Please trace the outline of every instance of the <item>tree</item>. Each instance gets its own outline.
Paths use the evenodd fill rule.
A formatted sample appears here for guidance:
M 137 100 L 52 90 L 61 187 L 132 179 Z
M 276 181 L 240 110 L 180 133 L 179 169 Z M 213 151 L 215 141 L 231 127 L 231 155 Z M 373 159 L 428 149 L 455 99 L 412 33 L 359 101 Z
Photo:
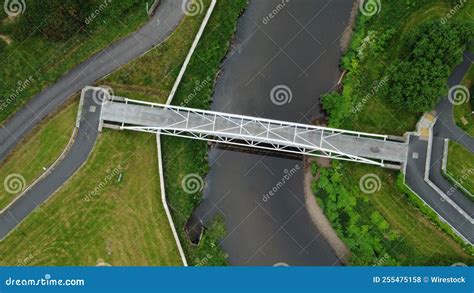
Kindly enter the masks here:
M 322 96 L 322 102 L 324 110 L 327 112 L 330 118 L 330 127 L 340 127 L 341 124 L 350 110 L 350 101 L 349 101 L 336 92 L 331 92 Z
M 472 26 L 456 22 L 442 24 L 438 21 L 433 21 L 427 23 L 412 31 L 407 33 L 401 40 L 402 50 L 402 58 L 396 61 L 390 66 L 388 76 L 390 76 L 388 90 L 386 91 L 387 99 L 400 106 L 406 106 L 410 112 L 416 112 L 429 111 L 435 106 L 439 99 L 446 91 L 447 80 L 453 67 L 457 64 L 461 62 L 463 52 L 474 35 Z

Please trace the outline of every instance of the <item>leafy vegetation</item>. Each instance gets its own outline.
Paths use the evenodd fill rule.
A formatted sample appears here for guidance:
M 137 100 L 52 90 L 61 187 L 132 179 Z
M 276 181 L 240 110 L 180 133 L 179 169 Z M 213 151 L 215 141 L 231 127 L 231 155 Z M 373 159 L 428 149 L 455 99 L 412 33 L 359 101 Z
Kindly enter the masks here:
M 24 104 L 28 99 L 59 78 L 71 69 L 114 41 L 137 29 L 148 17 L 142 0 L 107 1 L 99 0 L 91 0 L 83 1 L 75 0 L 61 1 L 57 0 L 51 1 L 32 0 L 27 2 L 22 15 L 12 18 L 3 16 L 0 22 L 0 77 L 0 124 Z M 12 41 L 8 46 L 2 39 L 2 36 Z M 69 9 L 64 9 L 64 4 Z M 5 10 L 1 9 L 2 15 Z M 30 81 L 25 85 L 26 80 Z
M 406 105 L 408 110 L 412 112 L 424 112 L 433 109 L 446 90 L 447 81 L 454 66 L 461 62 L 463 54 L 469 41 L 474 38 L 474 28 L 460 22 L 451 22 L 444 24 L 438 21 L 431 21 L 421 25 L 413 30 L 406 33 L 401 41 L 403 53 L 401 58 L 392 63 L 388 71 L 390 77 L 385 97 L 396 105 Z
M 450 141 L 448 148 L 448 158 L 446 172 L 449 178 L 458 184 L 462 186 L 461 190 L 472 200 L 474 200 L 472 196 L 474 193 L 474 155 L 467 149 L 461 145 L 457 143 Z M 463 187 L 467 192 L 462 189 Z
M 394 173 L 381 170 L 377 167 L 364 165 L 359 168 L 351 168 L 357 165 L 334 161 L 331 168 L 317 168 L 315 164 L 311 168 L 319 170 L 319 180 L 313 182 L 312 188 L 318 202 L 338 234 L 349 248 L 352 254 L 350 261 L 352 265 L 448 265 L 461 261 L 467 263 L 473 263 L 472 259 L 457 243 L 442 232 L 418 211 L 416 207 L 408 203 L 405 194 L 400 192 L 394 185 L 396 184 Z M 371 174 L 372 178 L 379 178 L 381 182 L 368 192 L 364 193 L 359 186 L 361 178 L 367 174 Z
M 346 72 L 341 91 L 326 94 L 322 99 L 323 107 L 328 113 L 330 126 L 366 132 L 399 135 L 414 129 L 418 116 L 416 112 L 425 110 L 435 103 L 440 96 L 447 93 L 446 80 L 452 68 L 459 60 L 459 54 L 467 46 L 463 29 L 473 30 L 474 22 L 471 16 L 474 12 L 474 1 L 467 2 L 452 15 L 451 10 L 459 2 L 448 0 L 422 0 L 418 1 L 384 1 L 380 13 L 370 17 L 359 15 L 349 49 L 342 59 L 341 65 Z M 320 171 L 327 179 L 321 186 L 315 181 L 313 188 L 325 212 L 353 254 L 352 263 L 369 265 L 374 264 L 396 263 L 401 265 L 448 264 L 459 262 L 472 263 L 473 250 L 464 246 L 448 225 L 441 222 L 431 209 L 427 207 L 400 182 L 394 172 L 371 166 L 335 162 L 335 170 Z M 367 174 L 376 174 L 380 180 L 381 190 L 366 196 L 357 188 L 362 177 Z M 431 77 L 425 69 L 431 63 L 436 71 Z M 421 96 L 436 92 L 440 93 L 422 101 Z M 431 29 L 433 33 L 428 44 L 423 41 Z M 426 92 L 414 80 L 424 84 Z M 441 61 L 446 63 L 446 67 L 437 66 Z M 439 49 L 440 55 L 436 57 L 434 51 Z M 400 86 L 410 87 L 400 92 Z M 409 92 L 418 96 L 403 96 Z M 450 38 L 443 43 L 442 36 Z M 428 49 L 425 61 L 423 51 Z M 457 27 L 462 21 L 465 27 Z M 405 67 L 398 71 L 401 63 Z M 447 43 L 454 47 L 446 48 Z M 399 96 L 390 97 L 394 93 Z M 336 217 L 337 212 L 342 216 Z

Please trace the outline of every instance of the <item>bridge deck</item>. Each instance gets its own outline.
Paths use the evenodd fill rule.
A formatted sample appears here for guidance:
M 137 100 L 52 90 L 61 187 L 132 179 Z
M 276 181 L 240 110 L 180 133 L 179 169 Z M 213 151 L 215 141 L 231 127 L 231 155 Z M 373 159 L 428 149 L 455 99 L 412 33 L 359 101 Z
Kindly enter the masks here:
M 273 149 L 338 158 L 348 160 L 383 165 L 385 161 L 404 163 L 407 156 L 407 144 L 399 142 L 387 141 L 386 136 L 340 130 L 266 119 L 185 108 L 168 106 L 125 99 L 121 101 L 107 101 L 102 108 L 101 119 L 106 122 L 120 123 L 122 129 L 126 129 L 150 132 L 162 131 L 166 134 L 181 136 L 191 136 L 200 139 L 214 140 L 229 143 L 243 142 L 247 145 L 258 147 L 263 145 L 270 145 Z

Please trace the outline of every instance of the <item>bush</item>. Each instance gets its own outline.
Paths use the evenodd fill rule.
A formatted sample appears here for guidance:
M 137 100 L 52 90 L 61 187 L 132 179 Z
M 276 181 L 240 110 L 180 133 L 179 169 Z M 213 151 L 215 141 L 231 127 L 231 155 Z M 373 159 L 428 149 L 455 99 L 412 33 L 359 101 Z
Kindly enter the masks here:
M 340 127 L 348 112 L 350 112 L 351 101 L 342 97 L 339 93 L 335 92 L 330 92 L 322 96 L 322 101 L 323 109 L 329 114 L 330 120 L 329 126 L 337 128 Z

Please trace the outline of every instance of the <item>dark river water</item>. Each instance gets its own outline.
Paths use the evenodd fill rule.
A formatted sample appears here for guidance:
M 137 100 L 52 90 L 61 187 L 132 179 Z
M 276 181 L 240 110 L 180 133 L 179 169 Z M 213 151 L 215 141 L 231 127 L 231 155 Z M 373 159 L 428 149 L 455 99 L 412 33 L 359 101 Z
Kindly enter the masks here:
M 233 48 L 223 65 L 213 98 L 212 110 L 304 123 L 310 123 L 316 118 L 323 116 L 319 106 L 320 95 L 335 88 L 340 72 L 338 64 L 341 56 L 339 40 L 348 22 L 353 2 L 348 0 L 252 0 L 240 20 Z M 306 208 L 303 190 L 303 162 L 299 160 L 212 148 L 209 155 L 211 168 L 208 178 L 203 201 L 194 214 L 205 222 L 219 213 L 224 216 L 228 234 L 222 242 L 222 246 L 228 254 L 231 265 L 341 265 L 338 259 L 326 241 L 312 223 Z

